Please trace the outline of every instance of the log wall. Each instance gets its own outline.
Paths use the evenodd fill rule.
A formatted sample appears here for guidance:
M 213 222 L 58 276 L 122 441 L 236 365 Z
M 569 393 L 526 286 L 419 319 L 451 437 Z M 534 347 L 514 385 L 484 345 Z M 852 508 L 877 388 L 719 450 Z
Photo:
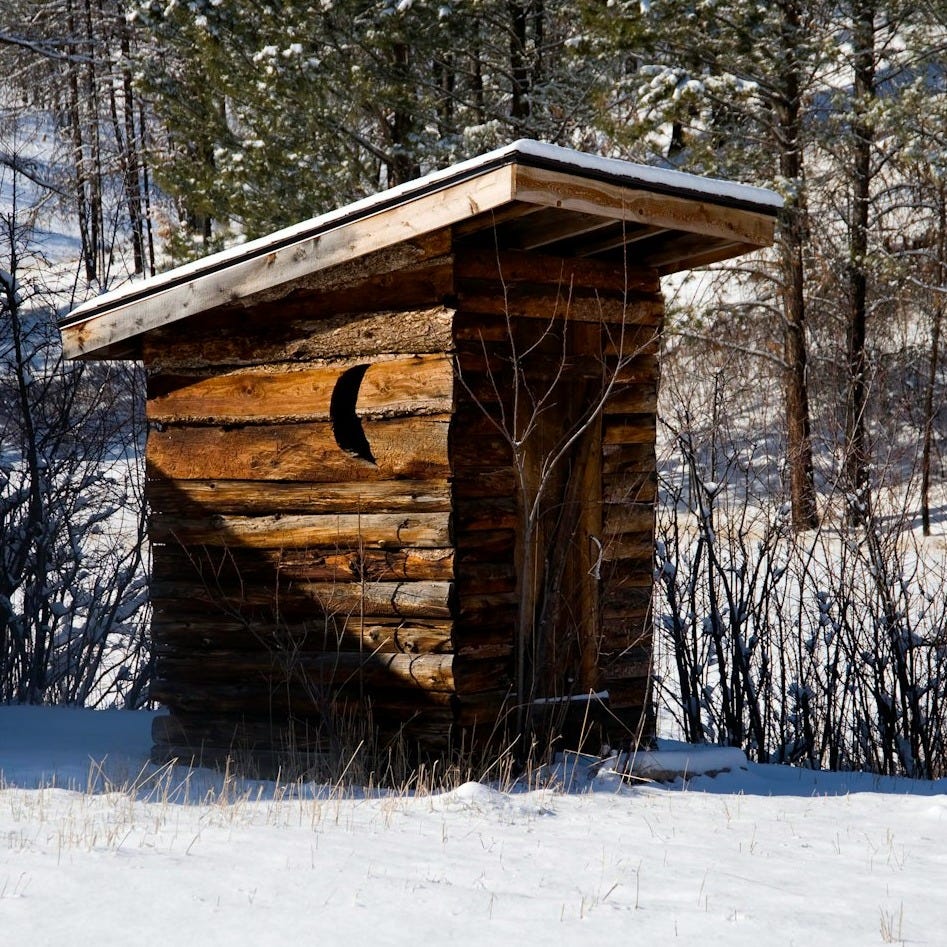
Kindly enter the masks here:
M 462 734 L 485 738 L 515 705 L 609 690 L 609 719 L 634 730 L 648 704 L 657 351 L 662 309 L 656 275 L 617 263 L 565 259 L 449 241 L 441 233 L 416 242 L 395 261 L 384 258 L 321 275 L 315 285 L 248 311 L 226 308 L 144 337 L 149 376 L 147 486 L 152 515 L 155 679 L 151 695 L 173 711 L 155 730 L 158 756 L 316 748 L 346 737 L 337 724 L 369 710 L 384 733 L 402 732 L 437 751 Z M 588 408 L 602 404 L 550 474 L 536 530 L 542 581 L 530 589 L 523 584 L 523 482 L 528 495 L 544 477 L 543 464 Z M 516 695 L 518 602 L 525 596 L 547 643 L 527 654 L 532 685 L 525 696 Z M 526 451 L 515 457 L 510 435 L 528 422 L 536 428 Z
M 485 535 L 491 539 L 490 567 L 504 578 L 477 592 L 498 638 L 509 646 L 493 658 L 492 680 L 504 688 L 511 704 L 525 705 L 547 736 L 589 723 L 586 705 L 576 697 L 609 691 L 608 707 L 593 706 L 591 716 L 603 720 L 606 739 L 627 741 L 630 734 L 649 731 L 653 522 L 656 489 L 655 426 L 658 375 L 657 352 L 663 307 L 656 274 L 618 262 L 610 263 L 480 247 L 474 243 L 455 251 L 457 299 L 454 336 L 459 368 L 450 438 L 455 504 L 482 496 L 508 496 L 511 528 L 497 529 L 501 521 L 482 515 L 454 527 L 459 598 L 477 580 Z M 535 617 L 536 642 L 524 649 L 526 694 L 516 695 L 517 602 L 522 598 Z M 534 498 L 542 490 L 534 540 L 538 575 L 530 588 L 525 585 L 523 497 Z M 459 615 L 453 633 L 458 643 L 479 636 L 484 617 Z M 460 705 L 474 707 L 484 699 L 483 720 L 490 721 L 490 695 L 459 691 Z M 564 447 L 562 460 L 550 468 L 550 458 Z M 519 436 L 525 442 L 518 452 L 512 444 Z
M 398 249 L 397 261 L 383 255 L 322 275 L 318 285 L 250 310 L 224 310 L 177 325 L 173 338 L 149 335 L 144 350 L 149 374 L 147 473 L 153 547 L 152 626 L 157 669 L 151 695 L 173 711 L 156 729 L 156 755 L 247 753 L 255 757 L 274 749 L 315 750 L 350 737 L 339 730 L 362 725 L 368 712 L 390 733 L 401 726 L 436 749 L 450 738 L 458 675 L 453 637 L 455 556 L 451 536 L 448 434 L 454 396 L 450 333 L 454 312 L 441 304 L 450 287 L 449 241 L 435 235 Z

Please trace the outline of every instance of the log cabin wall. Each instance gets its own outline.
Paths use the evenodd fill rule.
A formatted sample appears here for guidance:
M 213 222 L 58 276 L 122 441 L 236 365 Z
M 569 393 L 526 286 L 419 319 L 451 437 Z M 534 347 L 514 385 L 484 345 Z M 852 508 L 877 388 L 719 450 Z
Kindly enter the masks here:
M 541 740 L 563 735 L 574 746 L 582 736 L 623 742 L 651 731 L 649 700 L 653 519 L 656 487 L 655 424 L 658 373 L 657 344 L 663 310 L 657 275 L 648 269 L 634 270 L 623 259 L 607 263 L 496 249 L 471 240 L 456 247 L 457 309 L 454 334 L 458 368 L 451 430 L 457 583 L 460 607 L 454 630 L 455 644 L 478 662 L 472 681 L 490 681 L 490 688 L 477 694 L 461 673 L 456 676 L 459 706 L 482 726 L 496 725 L 498 705 L 512 724 L 523 705 Z M 517 653 L 517 606 L 521 599 L 534 624 L 522 654 Z M 523 535 L 532 527 L 533 564 L 527 563 Z M 534 527 L 528 526 L 523 512 L 538 498 Z
M 224 312 L 175 331 L 173 344 L 157 335 L 148 340 L 148 497 L 152 512 L 155 697 L 172 710 L 155 736 L 164 757 L 202 751 L 207 756 L 318 748 L 335 737 L 334 722 L 366 703 L 386 734 L 398 729 L 436 751 L 459 739 L 484 739 L 514 720 L 517 704 L 609 691 L 610 739 L 624 739 L 639 726 L 648 703 L 655 409 L 661 301 L 654 273 L 629 273 L 627 266 L 449 245 L 442 238 L 421 242 L 401 277 L 335 273 L 322 284 L 240 314 Z M 537 524 L 536 549 L 558 551 L 543 558 L 541 579 L 557 591 L 551 598 L 522 588 L 523 507 L 508 436 L 518 390 L 522 425 L 530 398 L 546 397 L 535 419 L 541 428 L 522 460 L 528 491 L 535 490 L 541 466 L 587 409 L 595 412 L 590 425 L 551 474 Z M 532 601 L 545 645 L 528 658 L 531 683 L 523 702 L 516 693 L 516 625 L 521 594 Z M 519 375 L 512 369 L 513 350 L 527 354 Z M 569 725 L 555 713 L 549 727 Z
M 321 749 L 345 738 L 346 715 L 369 700 L 374 718 L 388 734 L 400 727 L 433 749 L 445 747 L 453 725 L 453 552 L 451 540 L 448 441 L 454 373 L 449 350 L 453 312 L 441 304 L 452 282 L 449 240 L 440 235 L 398 250 L 397 273 L 386 255 L 331 275 L 283 300 L 192 321 L 171 340 L 155 335 L 144 347 L 148 381 L 147 487 L 153 544 L 152 633 L 157 665 L 151 695 L 173 711 L 156 730 L 157 755 L 167 758 L 201 752 L 206 759 L 243 752 L 260 760 L 272 751 Z

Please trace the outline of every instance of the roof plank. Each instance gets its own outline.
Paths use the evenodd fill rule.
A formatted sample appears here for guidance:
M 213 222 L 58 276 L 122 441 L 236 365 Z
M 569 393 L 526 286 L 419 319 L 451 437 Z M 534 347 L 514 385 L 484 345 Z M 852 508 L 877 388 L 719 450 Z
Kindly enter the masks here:
M 774 228 L 773 215 L 715 204 L 706 201 L 625 187 L 601 181 L 585 179 L 555 171 L 517 165 L 515 173 L 514 197 L 519 200 L 622 220 L 725 239 L 761 247 L 772 243 Z

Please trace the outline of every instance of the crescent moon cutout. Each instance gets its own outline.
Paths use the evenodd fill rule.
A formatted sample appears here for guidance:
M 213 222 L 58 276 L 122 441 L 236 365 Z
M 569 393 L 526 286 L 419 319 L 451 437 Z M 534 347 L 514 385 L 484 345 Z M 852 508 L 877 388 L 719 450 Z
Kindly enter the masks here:
M 330 402 L 330 416 L 334 438 L 341 449 L 353 457 L 375 464 L 376 462 L 356 410 L 358 396 L 362 380 L 370 365 L 362 364 L 351 367 L 342 373 L 335 384 Z

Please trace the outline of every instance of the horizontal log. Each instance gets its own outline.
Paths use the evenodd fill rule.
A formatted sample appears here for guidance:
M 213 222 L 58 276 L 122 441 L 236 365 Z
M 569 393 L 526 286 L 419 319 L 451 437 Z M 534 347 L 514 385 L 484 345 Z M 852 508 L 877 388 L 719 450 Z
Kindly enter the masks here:
M 513 435 L 509 430 L 511 420 L 508 413 L 506 421 L 501 417 L 495 405 L 484 406 L 468 403 L 462 405 L 453 417 L 451 431 L 452 445 L 479 439 L 486 439 L 491 442 L 499 438 L 508 444 Z M 554 404 L 549 410 L 555 410 Z M 507 406 L 509 412 L 511 406 Z
M 236 547 L 190 546 L 186 548 L 173 544 L 152 546 L 152 577 L 157 580 L 170 580 L 183 577 L 197 577 L 213 588 L 235 588 L 248 583 L 261 584 L 274 589 L 277 579 L 284 585 L 298 581 L 351 581 L 365 578 L 371 581 L 391 581 L 424 579 L 447 580 L 453 578 L 454 551 L 448 548 L 372 549 L 339 550 L 335 549 L 251 549 Z
M 661 308 L 640 309 L 634 320 L 628 320 L 621 331 L 603 332 L 604 337 L 600 354 L 613 364 L 629 365 L 640 359 L 644 360 L 657 358 L 660 350 L 661 328 Z
M 363 748 L 373 746 L 378 738 L 387 739 L 395 726 L 402 743 L 423 738 L 426 749 L 436 742 L 447 751 L 455 715 L 450 707 L 437 708 L 429 707 L 420 715 L 413 713 L 407 716 L 397 710 L 358 702 L 336 701 L 328 704 L 323 714 L 283 719 L 271 715 L 260 719 L 237 715 L 179 713 L 156 717 L 152 726 L 152 738 L 167 758 L 189 759 L 195 757 L 207 765 L 228 765 L 242 772 L 258 773 L 257 766 L 269 767 L 270 779 L 278 772 L 285 777 L 297 770 L 309 778 L 321 772 L 320 767 L 337 767 L 354 760 L 357 766 L 364 757 L 358 752 L 361 744 L 367 763 L 372 763 L 372 750 Z M 380 719 L 376 726 L 374 719 L 376 712 Z
M 652 650 L 652 624 L 648 621 L 634 621 L 618 619 L 612 619 L 602 625 L 602 631 L 600 639 L 600 662 L 606 662 L 623 655 L 637 655 L 640 662 L 647 662 L 650 669 Z
M 295 592 L 310 596 L 321 604 L 328 613 L 349 616 L 364 614 L 384 616 L 440 618 L 451 618 L 452 582 L 421 582 L 312 583 L 296 583 Z
M 294 514 L 248 517 L 220 515 L 201 518 L 155 513 L 150 518 L 150 534 L 153 542 L 263 549 L 335 548 L 341 550 L 368 548 L 443 548 L 451 545 L 448 513 L 367 513 L 306 515 Z
M 626 719 L 625 740 L 641 732 L 640 715 L 650 713 L 651 693 L 651 680 L 647 678 L 636 678 L 628 681 L 613 680 L 608 682 L 610 711 L 618 717 Z M 626 708 L 635 712 L 632 716 L 628 717 L 620 712 Z M 645 730 L 645 736 L 649 731 Z
M 294 293 L 288 299 L 303 296 L 307 301 L 315 297 L 323 297 L 332 292 L 353 294 L 365 290 L 381 293 L 391 288 L 399 289 L 408 276 L 424 271 L 434 264 L 452 264 L 452 235 L 449 226 L 421 234 L 409 236 L 395 244 L 358 256 L 349 256 L 334 266 L 323 269 L 316 269 L 301 276 L 293 282 Z M 277 287 L 272 297 L 287 302 L 286 293 Z M 266 293 L 259 293 L 254 300 L 266 300 Z
M 379 730 L 381 741 L 392 739 L 400 744 L 417 740 L 426 750 L 470 749 L 497 733 L 497 722 L 509 709 L 509 693 L 500 689 L 451 699 L 451 705 L 428 705 L 419 710 L 418 705 L 402 701 L 386 706 L 376 698 L 364 702 L 339 700 L 324 705 L 319 713 L 285 720 L 266 710 L 255 718 L 239 712 L 224 717 L 214 706 L 205 713 L 181 712 L 156 717 L 151 730 L 160 762 L 195 759 L 216 765 L 249 766 L 254 773 L 258 765 L 269 766 L 272 773 L 287 773 L 303 753 L 303 767 L 312 767 L 322 760 L 306 761 L 306 753 L 342 753 L 344 763 L 349 761 L 361 740 L 374 740 L 373 730 Z M 459 742 L 453 732 L 454 724 L 466 730 Z
M 460 694 L 453 698 L 457 725 L 465 730 L 456 741 L 464 748 L 484 745 L 491 740 L 495 740 L 503 735 L 505 728 L 509 728 L 515 718 L 512 714 L 511 685 L 506 686 Z
M 359 699 L 358 686 L 364 682 L 357 676 L 335 694 L 332 688 L 317 681 L 274 686 L 274 682 L 255 679 L 240 683 L 154 678 L 149 689 L 149 698 L 175 712 L 198 714 L 243 714 L 261 719 L 267 719 L 290 715 L 302 717 L 322 714 L 333 701 Z M 449 708 L 456 698 L 453 692 L 424 689 L 413 683 L 384 690 L 374 686 L 368 696 L 376 713 L 409 716 L 433 708 Z M 394 680 L 392 675 L 381 674 L 386 683 Z
M 655 514 L 653 504 L 640 504 L 625 503 L 621 504 L 603 504 L 603 546 L 608 547 L 610 538 L 628 533 L 638 534 L 650 531 L 653 527 Z
M 453 622 L 445 620 L 404 619 L 374 616 L 339 617 L 327 625 L 293 625 L 286 623 L 244 622 L 197 614 L 193 608 L 185 615 L 157 615 L 152 624 L 153 652 L 157 655 L 195 659 L 216 650 L 249 651 L 265 654 L 290 655 L 301 651 L 348 652 L 391 654 L 453 653 L 461 658 L 477 661 L 509 657 L 513 650 L 512 622 L 499 629 L 482 623 L 468 628 L 455 639 Z
M 508 413 L 514 388 L 514 374 L 508 365 L 498 369 L 491 377 L 481 370 L 480 361 L 483 356 L 474 353 L 470 355 L 458 354 L 458 363 L 466 361 L 466 368 L 461 368 L 457 383 L 455 416 L 458 420 L 465 415 L 469 417 L 485 413 L 499 420 L 501 419 L 501 406 L 505 407 Z
M 569 338 L 564 347 L 562 340 L 562 320 L 551 324 L 535 319 L 525 320 L 508 318 L 503 314 L 477 313 L 458 311 L 455 317 L 454 337 L 456 350 L 467 354 L 469 360 L 468 369 L 472 370 L 484 362 L 484 352 L 497 359 L 489 365 L 494 371 L 516 351 L 521 354 L 528 348 L 524 341 L 545 344 L 547 360 L 556 366 L 562 359 L 564 348 L 572 361 L 586 357 L 599 375 L 612 375 L 617 365 L 627 365 L 637 358 L 653 358 L 659 350 L 659 326 L 645 323 L 640 315 L 633 321 L 599 324 L 590 320 L 568 323 Z M 588 372 L 588 367 L 578 362 L 576 367 Z M 481 356 L 479 363 L 471 358 L 477 354 Z M 545 339 L 537 337 L 542 333 L 549 333 Z M 612 366 L 608 373 L 604 366 Z
M 455 650 L 459 653 L 468 649 L 479 647 L 480 643 L 495 635 L 510 641 L 513 640 L 518 614 L 517 605 L 499 604 L 491 609 L 467 616 L 460 616 L 454 620 L 453 639 Z
M 486 532 L 457 532 L 455 536 L 456 568 L 459 572 L 469 563 L 511 562 L 517 536 L 513 530 L 497 530 Z
M 616 384 L 610 392 L 605 407 L 606 413 L 615 415 L 626 414 L 655 414 L 657 406 L 657 380 L 636 384 Z
M 459 596 L 480 595 L 495 592 L 509 592 L 515 589 L 516 578 L 515 569 L 511 561 L 500 560 L 477 563 L 465 562 L 460 567 L 456 582 Z
M 361 425 L 376 462 L 351 456 L 339 447 L 329 422 L 232 428 L 178 427 L 149 431 L 147 449 L 147 471 L 149 479 L 184 479 L 277 480 L 322 482 L 390 480 L 394 478 L 444 480 L 450 473 L 447 445 L 448 417 L 438 416 L 433 418 L 368 420 Z
M 653 583 L 653 550 L 647 547 L 642 549 L 640 556 L 625 556 L 612 559 L 603 559 L 600 568 L 602 582 L 624 585 L 629 584 L 651 587 Z
M 455 347 L 472 351 L 485 346 L 493 348 L 499 345 L 509 347 L 513 328 L 505 314 L 473 313 L 459 311 L 455 313 L 453 331 Z
M 620 601 L 613 605 L 603 605 L 601 612 L 601 621 L 606 622 L 615 622 L 638 623 L 642 625 L 650 620 L 651 614 L 650 603 Z
M 660 290 L 659 282 L 653 270 L 643 268 L 639 269 L 609 262 L 575 258 L 565 258 L 533 252 L 510 250 L 493 250 L 471 247 L 456 253 L 455 271 L 459 279 L 501 280 L 508 285 L 527 284 L 550 284 L 565 287 L 582 287 L 602 292 L 638 294 L 658 294 Z
M 505 620 L 506 616 L 515 614 L 519 601 L 518 596 L 515 592 L 491 591 L 483 593 L 466 595 L 457 604 L 457 617 L 462 620 L 487 620 L 498 623 Z
M 453 279 L 449 264 L 403 279 L 399 287 L 373 287 L 358 293 L 349 290 L 315 299 L 302 297 L 295 306 L 286 303 L 195 315 L 183 324 L 142 337 L 143 357 L 149 370 L 172 371 L 193 368 L 309 362 L 314 360 L 340 358 L 371 358 L 387 355 L 407 355 L 446 352 L 451 346 L 453 310 L 438 305 L 453 289 Z
M 654 554 L 654 536 L 650 527 L 639 532 L 625 532 L 609 538 L 603 545 L 603 574 L 608 575 L 608 565 L 610 560 L 637 559 L 646 559 L 650 561 Z
M 451 618 L 452 583 L 431 581 L 405 582 L 296 582 L 284 589 L 246 585 L 232 594 L 206 585 L 197 580 L 182 578 L 167 582 L 157 581 L 152 582 L 152 597 L 171 603 L 176 599 L 220 607 L 225 613 L 240 614 L 247 609 L 270 607 L 276 609 L 290 621 L 309 618 L 318 623 L 320 614 L 349 617 L 366 614 L 389 617 L 422 618 Z
M 614 415 L 607 413 L 603 420 L 603 442 L 606 446 L 619 445 L 646 444 L 654 444 L 656 435 L 656 417 L 652 414 Z
M 366 653 L 336 651 L 328 653 L 298 651 L 294 653 L 233 651 L 204 652 L 198 656 L 157 656 L 155 672 L 159 679 L 180 682 L 192 681 L 206 684 L 247 682 L 247 687 L 278 690 L 282 686 L 311 682 L 314 689 L 351 684 L 355 677 L 362 686 L 386 689 L 416 688 L 421 690 L 448 693 L 454 692 L 453 655 L 428 653 L 416 654 L 370 652 Z
M 427 654 L 411 655 L 402 654 L 308 653 L 295 655 L 291 664 L 282 665 L 251 653 L 222 651 L 204 654 L 198 659 L 161 658 L 150 691 L 152 699 L 185 712 L 241 713 L 265 717 L 282 712 L 301 715 L 323 712 L 328 702 L 348 696 L 364 696 L 376 708 L 400 708 L 413 713 L 429 705 L 449 706 L 459 683 L 461 692 L 471 695 L 510 687 L 506 661 L 464 661 L 452 655 Z
M 247 754 L 264 749 L 280 752 L 329 752 L 333 739 L 338 740 L 342 728 L 347 725 L 344 706 L 328 711 L 325 718 L 314 717 L 302 720 L 248 719 L 237 714 L 229 717 L 221 716 L 182 714 L 157 716 L 153 719 L 151 734 L 154 742 L 178 749 L 178 756 L 209 748 L 226 749 L 235 760 L 244 761 Z
M 520 521 L 516 506 L 516 500 L 512 497 L 471 499 L 459 499 L 455 501 L 455 510 L 453 521 L 455 531 L 472 532 L 482 532 L 516 528 Z
M 153 616 L 152 635 L 155 652 L 170 655 L 196 654 L 216 649 L 284 653 L 300 651 L 351 651 L 367 653 L 450 653 L 454 651 L 451 620 L 407 619 L 377 616 L 339 616 L 328 621 L 298 624 L 283 622 L 245 621 L 215 614 L 209 610 L 202 612 L 190 602 L 188 608 Z M 479 653 L 472 643 L 468 650 L 471 655 Z
M 477 383 L 482 385 L 481 378 L 487 379 L 494 386 L 486 390 L 485 398 L 506 391 L 513 378 L 513 351 L 509 344 L 500 343 L 482 344 L 478 342 L 460 343 L 456 347 L 455 364 L 458 377 L 457 388 L 458 395 L 469 390 L 478 395 Z
M 278 281 L 276 286 L 257 285 L 257 291 L 228 305 L 188 317 L 186 324 L 161 327 L 160 323 L 174 321 L 174 316 L 156 321 L 160 326 L 143 336 L 143 356 L 146 362 L 187 357 L 189 344 L 199 336 L 195 331 L 200 325 L 211 348 L 211 358 L 229 343 L 253 340 L 250 325 L 257 313 L 269 317 L 270 338 L 278 337 L 287 320 L 301 313 L 325 319 L 335 313 L 357 312 L 360 305 L 375 309 L 436 304 L 452 290 L 453 265 L 449 227 L 419 236 L 408 235 L 393 245 L 364 254 L 353 254 L 351 242 L 341 253 L 326 252 L 324 235 L 319 239 L 321 264 L 314 267 L 296 266 L 296 278 L 285 284 Z M 262 319 L 259 341 L 267 340 L 266 327 Z M 267 257 L 261 264 L 269 268 L 273 261 Z M 334 256 L 339 257 L 335 265 L 325 266 Z M 232 298 L 233 292 L 221 293 L 222 299 Z M 207 315 L 217 316 L 216 320 L 207 320 Z M 245 352 L 252 359 L 252 348 Z M 356 350 L 346 346 L 350 354 Z M 415 347 L 406 351 L 422 351 Z
M 476 660 L 459 655 L 455 658 L 453 672 L 456 695 L 478 695 L 483 693 L 500 691 L 508 693 L 513 686 L 512 669 L 512 661 L 507 655 L 511 652 L 505 652 L 504 657 Z
M 334 391 L 343 373 L 360 362 L 348 360 L 327 365 L 276 366 L 237 369 L 215 374 L 192 374 L 152 373 L 149 378 L 147 411 L 148 421 L 164 423 L 271 423 L 328 420 Z M 369 363 L 359 384 L 355 409 L 360 418 L 393 417 L 407 415 L 445 414 L 451 412 L 454 381 L 452 359 L 442 354 L 380 360 Z
M 657 354 L 642 353 L 612 365 L 612 376 L 618 384 L 638 385 L 656 383 L 660 374 L 659 363 Z
M 655 325 L 661 317 L 653 303 L 628 302 L 600 295 L 537 290 L 533 287 L 513 287 L 504 293 L 502 288 L 491 283 L 468 280 L 458 284 L 457 310 L 467 315 L 482 314 L 508 314 L 512 318 L 537 319 L 552 323 L 572 321 L 618 325 Z
M 657 495 L 657 474 L 654 470 L 642 472 L 630 470 L 624 476 L 613 473 L 603 479 L 603 502 L 615 504 L 626 503 L 654 503 Z
M 335 513 L 446 512 L 450 510 L 452 486 L 447 479 L 435 480 L 393 480 L 387 481 L 322 483 L 268 482 L 264 485 L 252 480 L 151 480 L 146 487 L 148 504 L 152 510 L 167 513 L 256 515 L 261 514 L 322 514 Z M 471 484 L 467 495 L 474 495 L 475 484 Z
M 471 436 L 459 430 L 451 436 L 451 456 L 456 476 L 469 478 L 473 471 L 483 469 L 492 470 L 512 464 L 512 449 L 506 438 L 499 434 L 482 434 L 478 436 Z
M 622 483 L 629 473 L 650 473 L 656 469 L 656 454 L 654 442 L 643 441 L 634 443 L 610 444 L 602 444 L 603 484 Z
M 460 628 L 452 639 L 455 654 L 460 659 L 479 662 L 499 659 L 506 660 L 512 657 L 515 645 L 511 626 L 493 628 L 478 624 L 476 627 Z M 493 681 L 483 686 L 492 686 L 497 682 Z
M 651 583 L 639 583 L 603 582 L 600 591 L 600 602 L 610 617 L 621 615 L 635 616 L 644 613 L 650 608 L 652 594 Z
M 452 496 L 457 500 L 502 496 L 515 496 L 516 480 L 512 466 L 503 466 L 496 469 L 481 469 L 474 473 L 465 473 L 458 470 L 453 477 L 450 488 Z

